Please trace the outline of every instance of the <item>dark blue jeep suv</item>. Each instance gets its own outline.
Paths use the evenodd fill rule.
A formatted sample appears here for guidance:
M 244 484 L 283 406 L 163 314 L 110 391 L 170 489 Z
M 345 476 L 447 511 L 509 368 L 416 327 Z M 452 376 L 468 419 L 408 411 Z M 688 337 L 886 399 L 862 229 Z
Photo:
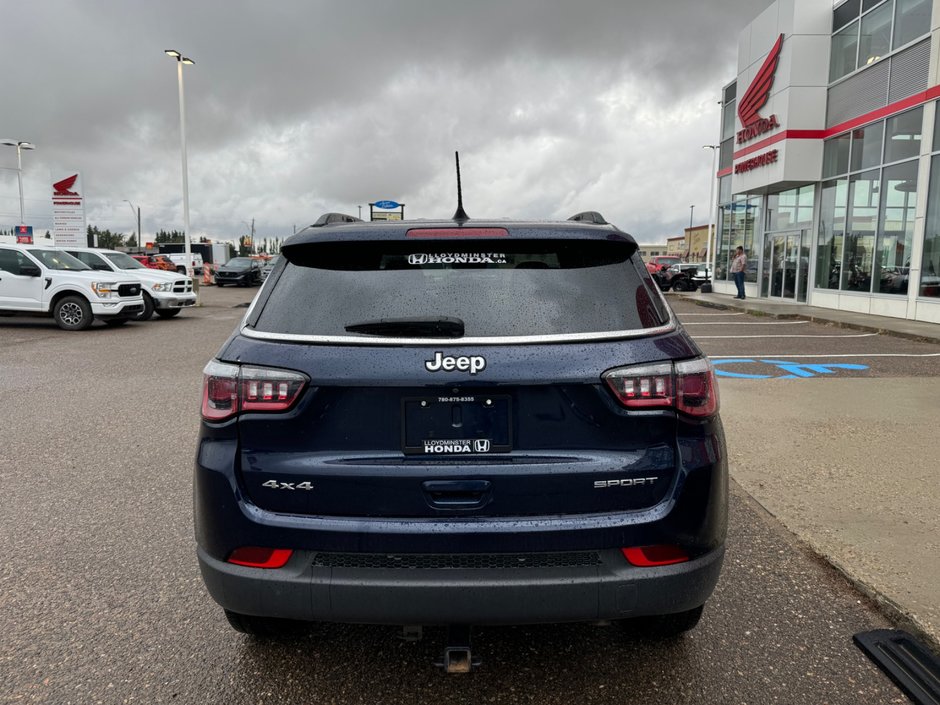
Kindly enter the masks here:
M 195 513 L 199 563 L 209 591 L 237 630 L 263 636 L 303 621 L 444 625 L 623 620 L 657 634 L 679 633 L 695 626 L 720 574 L 727 520 L 726 456 L 713 368 L 675 318 L 628 235 L 589 212 L 562 222 L 475 221 L 328 222 L 293 235 L 239 327 L 205 369 L 201 428 L 195 472 Z

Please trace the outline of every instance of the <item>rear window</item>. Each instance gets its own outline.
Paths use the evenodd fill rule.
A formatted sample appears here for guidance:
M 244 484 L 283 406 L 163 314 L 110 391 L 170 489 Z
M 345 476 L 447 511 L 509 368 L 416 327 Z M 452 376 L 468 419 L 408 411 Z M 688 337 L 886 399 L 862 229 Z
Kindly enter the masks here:
M 397 324 L 443 318 L 461 323 L 459 337 L 489 337 L 563 335 L 625 331 L 660 326 L 667 321 L 667 312 L 631 242 L 618 241 L 553 240 L 504 240 L 317 243 L 294 247 L 284 254 L 289 261 L 249 322 L 259 331 L 284 334 L 373 338 L 394 333 L 376 333 L 378 322 Z M 368 323 L 374 332 L 349 331 Z M 396 337 L 429 337 L 413 331 Z

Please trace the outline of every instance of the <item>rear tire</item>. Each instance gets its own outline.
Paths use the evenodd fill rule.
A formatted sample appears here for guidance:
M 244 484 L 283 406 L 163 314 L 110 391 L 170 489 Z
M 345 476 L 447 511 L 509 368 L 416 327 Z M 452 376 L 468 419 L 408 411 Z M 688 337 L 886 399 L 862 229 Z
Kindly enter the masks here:
M 157 309 L 156 312 L 159 317 L 163 319 L 168 319 L 176 316 L 180 313 L 182 309 L 178 308 L 173 309 Z
M 697 625 L 703 613 L 704 605 L 691 610 L 672 614 L 639 617 L 619 621 L 620 625 L 632 636 L 656 640 L 677 638 Z
M 690 286 L 688 281 L 681 278 L 672 283 L 672 289 L 677 292 L 685 292 L 690 290 Z
M 311 623 L 296 620 L 277 618 L 262 617 L 241 614 L 228 610 L 224 610 L 225 615 L 231 627 L 239 632 L 263 639 L 271 639 L 301 636 L 309 632 L 311 628 Z
M 59 300 L 54 307 L 53 315 L 56 323 L 62 330 L 75 331 L 87 329 L 93 323 L 93 315 L 89 302 L 81 296 L 66 296 Z
M 111 319 L 105 319 L 104 322 L 108 327 L 117 327 L 122 326 L 127 323 L 129 319 L 125 318 L 113 318 Z

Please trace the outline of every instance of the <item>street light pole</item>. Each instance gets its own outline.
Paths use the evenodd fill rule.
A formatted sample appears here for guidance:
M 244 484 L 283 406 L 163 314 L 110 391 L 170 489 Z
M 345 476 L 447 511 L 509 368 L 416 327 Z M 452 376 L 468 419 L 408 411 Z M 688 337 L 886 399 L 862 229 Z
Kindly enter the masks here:
M 138 206 L 135 213 L 135 208 L 131 202 L 127 199 L 122 199 L 128 203 L 132 210 L 132 214 L 136 214 L 137 226 L 137 247 L 142 250 L 141 231 L 140 208 Z
M 690 205 L 690 219 L 689 228 L 692 228 L 693 226 L 694 209 L 695 207 L 694 205 Z
M 706 253 L 706 266 L 709 272 L 709 276 L 713 281 L 713 271 L 712 256 L 714 253 L 712 246 L 713 239 L 716 235 L 715 230 L 715 216 L 717 208 L 715 193 L 715 185 L 717 178 L 717 161 L 720 145 L 704 145 L 702 149 L 711 149 L 713 153 L 713 158 L 711 171 L 709 175 L 710 187 L 710 193 L 708 206 L 709 210 L 709 226 Z
M 36 147 L 30 142 L 7 139 L 2 139 L 0 144 L 11 146 L 15 146 L 17 151 L 17 171 L 19 194 L 20 216 L 20 225 L 25 225 L 24 195 L 23 191 L 21 150 L 32 150 Z
M 164 52 L 169 56 L 177 60 L 178 68 L 178 85 L 180 117 L 181 159 L 182 171 L 184 230 L 184 247 L 187 276 L 194 277 L 190 232 L 189 211 L 188 176 L 185 124 L 185 104 L 183 74 L 183 65 L 194 65 L 194 61 L 181 55 L 177 50 L 168 49 Z

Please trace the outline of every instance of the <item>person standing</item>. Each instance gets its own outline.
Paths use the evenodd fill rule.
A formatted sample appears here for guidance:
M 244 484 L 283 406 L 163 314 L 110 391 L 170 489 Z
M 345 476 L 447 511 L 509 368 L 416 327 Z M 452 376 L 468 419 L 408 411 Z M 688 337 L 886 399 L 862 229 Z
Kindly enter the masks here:
M 731 273 L 737 289 L 737 295 L 733 298 L 744 300 L 745 298 L 744 282 L 747 263 L 747 258 L 742 246 L 738 246 L 731 267 Z

